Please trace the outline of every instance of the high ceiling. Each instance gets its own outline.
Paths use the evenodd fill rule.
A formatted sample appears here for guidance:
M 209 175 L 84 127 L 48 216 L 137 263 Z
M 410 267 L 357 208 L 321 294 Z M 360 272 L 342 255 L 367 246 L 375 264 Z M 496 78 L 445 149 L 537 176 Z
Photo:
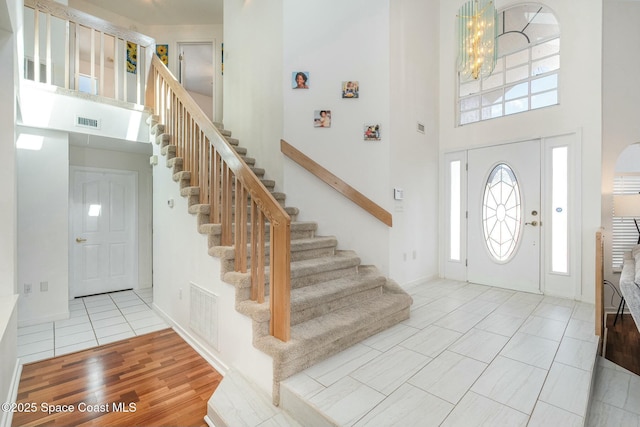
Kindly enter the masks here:
M 190 24 L 194 25 L 211 24 L 223 24 L 223 0 L 107 0 L 84 0 L 85 2 L 128 18 L 145 25 L 181 25 Z

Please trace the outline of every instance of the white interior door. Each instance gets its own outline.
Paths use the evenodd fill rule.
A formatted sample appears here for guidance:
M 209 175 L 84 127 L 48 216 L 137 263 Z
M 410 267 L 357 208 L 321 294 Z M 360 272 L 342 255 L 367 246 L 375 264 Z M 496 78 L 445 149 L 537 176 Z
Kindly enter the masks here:
M 213 43 L 207 42 L 201 43 L 179 43 L 178 47 L 179 51 L 179 77 L 181 83 L 211 120 L 214 120 L 215 73 L 214 62 L 214 52 Z
M 98 170 L 72 169 L 71 186 L 71 255 L 71 284 L 70 288 L 71 298 L 134 288 L 137 282 L 137 177 L 135 172 Z
M 489 285 L 530 292 L 540 292 L 541 208 L 540 140 L 534 140 L 525 142 L 468 150 L 468 211 L 467 276 L 469 282 Z

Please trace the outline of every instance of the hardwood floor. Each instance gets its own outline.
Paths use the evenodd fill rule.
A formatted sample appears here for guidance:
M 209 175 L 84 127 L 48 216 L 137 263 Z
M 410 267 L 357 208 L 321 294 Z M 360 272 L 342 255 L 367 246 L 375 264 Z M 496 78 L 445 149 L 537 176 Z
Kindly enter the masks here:
M 171 328 L 160 331 L 95 348 L 30 364 L 24 366 L 19 386 L 16 411 L 13 416 L 13 426 L 200 426 L 207 426 L 203 419 L 206 414 L 208 400 L 222 379 L 221 375 L 214 369 L 177 334 Z
M 640 376 L 640 333 L 630 314 L 626 314 L 619 318 L 614 327 L 615 314 L 609 314 L 606 321 L 607 333 L 607 337 L 605 358 Z

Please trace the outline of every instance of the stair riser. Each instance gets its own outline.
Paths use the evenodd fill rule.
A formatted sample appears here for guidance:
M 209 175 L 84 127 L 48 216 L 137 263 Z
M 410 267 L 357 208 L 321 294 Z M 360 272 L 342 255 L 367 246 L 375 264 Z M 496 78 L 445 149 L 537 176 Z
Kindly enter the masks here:
M 325 248 L 320 248 L 309 250 L 296 250 L 292 248 L 290 259 L 292 261 L 299 261 L 331 256 L 335 255 L 335 247 L 327 247 Z M 223 270 L 226 271 L 230 271 L 235 268 L 235 259 L 222 260 Z M 265 254 L 265 264 L 266 266 L 270 265 L 270 259 L 268 247 Z M 248 251 L 247 264 L 249 269 L 251 266 L 251 261 L 250 250 Z
M 339 278 L 351 277 L 357 275 L 357 267 L 350 267 L 352 268 L 347 268 L 328 271 L 294 279 L 291 279 L 291 288 L 294 289 L 309 286 Z M 236 302 L 242 302 L 250 299 L 250 287 L 242 288 L 236 287 L 236 295 L 238 298 Z M 265 274 L 265 296 L 269 295 L 270 291 L 268 274 Z M 233 267 L 229 270 L 222 270 L 227 272 L 235 270 L 233 265 L 230 266 Z
M 183 170 L 173 173 L 173 180 L 179 183 L 181 190 L 192 186 L 191 179 L 191 173 L 187 171 L 181 171 Z M 265 187 L 269 192 L 274 192 L 275 186 L 275 182 L 267 180 L 266 181 L 261 179 L 261 181 Z M 235 207 L 235 183 L 232 187 L 232 202 Z M 250 196 L 247 194 L 247 201 L 250 201 Z
M 325 302 L 319 303 L 312 307 L 301 310 L 294 311 L 296 307 L 292 307 L 291 320 L 291 324 L 295 325 L 323 315 L 336 310 L 356 304 L 360 301 L 370 298 L 382 295 L 382 288 L 378 287 L 351 294 L 344 297 Z
M 311 238 L 315 237 L 315 230 L 311 229 L 299 229 L 301 230 L 291 229 L 291 240 L 295 240 L 302 239 Z M 209 248 L 221 245 L 221 237 L 219 233 L 209 233 L 208 238 Z M 269 242 L 270 236 L 270 227 L 267 226 L 265 229 L 265 240 Z M 248 226 L 247 237 L 247 241 L 250 242 L 251 236 L 252 234 L 250 229 Z M 235 238 L 235 233 L 232 233 L 232 242 Z M 292 221 L 294 220 L 292 217 Z
M 326 281 L 337 279 L 337 278 L 355 276 L 357 273 L 357 267 L 347 267 L 334 270 L 320 272 L 300 277 L 291 278 L 291 288 L 294 289 L 317 284 Z
M 370 289 L 352 294 L 329 301 L 318 303 L 313 307 L 300 310 L 296 310 L 296 307 L 292 306 L 291 311 L 291 324 L 292 326 L 321 316 L 333 311 L 356 304 L 365 299 L 382 295 L 382 290 L 379 286 L 378 288 Z M 269 335 L 269 321 L 260 322 L 254 321 L 254 337 L 257 338 Z M 250 290 L 246 290 L 241 296 L 236 293 L 236 297 L 240 296 L 246 300 L 250 300 Z
M 300 261 L 336 255 L 336 246 L 329 246 L 310 249 L 298 249 L 292 244 L 291 251 L 291 261 Z M 269 265 L 270 246 L 266 246 L 265 249 L 266 265 Z M 247 260 L 248 265 L 251 265 L 251 250 L 250 247 L 247 251 L 248 255 Z M 235 262 L 235 259 L 230 259 L 226 261 Z
M 397 324 L 409 318 L 410 314 L 410 307 L 406 307 L 374 322 L 364 325 L 360 329 L 352 331 L 349 335 L 332 342 L 332 346 L 323 346 L 316 348 L 311 352 L 303 355 L 296 360 L 290 360 L 285 363 L 280 363 L 276 365 L 280 368 L 274 371 L 274 378 L 278 381 L 283 380 L 331 356 L 336 353 Z

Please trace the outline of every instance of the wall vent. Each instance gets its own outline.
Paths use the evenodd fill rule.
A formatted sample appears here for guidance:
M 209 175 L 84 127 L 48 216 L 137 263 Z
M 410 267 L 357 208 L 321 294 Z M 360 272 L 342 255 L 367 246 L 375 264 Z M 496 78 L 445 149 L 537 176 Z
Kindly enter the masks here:
M 423 123 L 417 122 L 417 132 L 425 134 L 425 125 Z
M 100 129 L 101 125 L 100 120 L 96 119 L 87 118 L 87 117 L 76 116 L 76 126 L 96 129 Z
M 190 291 L 190 317 L 189 326 L 191 330 L 204 339 L 210 345 L 218 351 L 218 306 L 217 295 L 191 282 Z

